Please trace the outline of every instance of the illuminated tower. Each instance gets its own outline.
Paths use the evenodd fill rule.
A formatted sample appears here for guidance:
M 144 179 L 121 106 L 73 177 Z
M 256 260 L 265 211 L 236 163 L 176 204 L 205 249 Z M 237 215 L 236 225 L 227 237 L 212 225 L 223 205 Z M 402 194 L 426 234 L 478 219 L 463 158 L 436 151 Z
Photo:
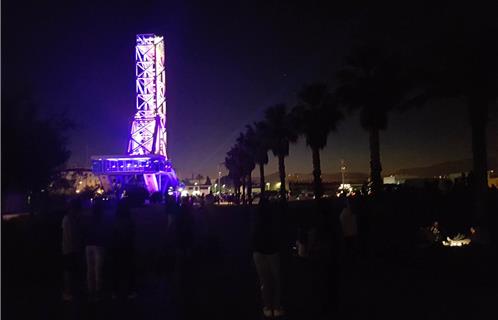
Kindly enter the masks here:
M 107 191 L 114 190 L 130 184 L 143 184 L 150 193 L 159 191 L 164 192 L 168 189 L 177 187 L 178 180 L 167 155 L 166 107 L 165 91 L 166 87 L 164 41 L 163 37 L 152 34 L 138 34 L 136 38 L 135 54 L 136 86 L 136 112 L 133 118 L 126 155 L 112 156 L 92 156 L 92 171 L 99 176 L 104 187 Z
M 157 36 L 153 34 L 141 34 L 136 37 L 135 59 L 136 61 L 136 106 L 137 110 L 133 120 L 128 147 L 128 154 L 133 155 L 150 155 L 155 154 L 164 156 L 167 160 L 166 106 L 165 91 L 166 88 L 164 42 L 163 37 Z

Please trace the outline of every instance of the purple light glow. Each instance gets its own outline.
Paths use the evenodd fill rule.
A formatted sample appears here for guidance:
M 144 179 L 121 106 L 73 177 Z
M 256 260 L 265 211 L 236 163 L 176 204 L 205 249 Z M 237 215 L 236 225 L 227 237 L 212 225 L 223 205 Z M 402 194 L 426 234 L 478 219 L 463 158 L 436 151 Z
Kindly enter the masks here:
M 166 119 L 165 78 L 164 51 L 164 41 L 162 37 L 151 34 L 141 34 L 136 37 L 135 57 L 136 61 L 136 113 L 133 119 L 128 147 L 128 156 L 104 156 L 92 157 L 92 169 L 94 173 L 102 175 L 127 176 L 142 174 L 146 188 L 151 193 L 159 191 L 163 192 L 171 187 L 176 188 L 179 183 L 171 164 L 168 160 L 166 150 L 167 146 Z
M 136 48 L 135 52 L 136 64 L 136 106 L 137 110 L 132 124 L 128 149 L 128 154 L 133 155 L 144 155 L 155 154 L 164 156 L 167 160 L 166 107 L 165 90 L 166 86 L 165 82 L 164 45 L 163 37 L 152 34 L 139 34 L 136 38 Z

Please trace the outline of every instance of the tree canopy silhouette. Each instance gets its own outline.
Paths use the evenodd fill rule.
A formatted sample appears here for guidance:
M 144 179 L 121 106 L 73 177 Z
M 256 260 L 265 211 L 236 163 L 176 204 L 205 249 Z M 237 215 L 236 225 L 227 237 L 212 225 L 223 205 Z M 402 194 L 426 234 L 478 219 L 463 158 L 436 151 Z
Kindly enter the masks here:
M 242 178 L 243 194 L 243 203 L 245 204 L 247 199 L 252 204 L 252 172 L 255 167 L 255 160 L 254 156 L 257 147 L 255 137 L 251 129 L 247 129 L 246 133 L 241 133 L 237 139 L 237 145 L 240 149 L 243 155 L 242 162 L 242 166 L 243 174 Z
M 353 49 L 346 59 L 346 64 L 337 74 L 339 85 L 335 92 L 340 102 L 351 110 L 359 109 L 361 126 L 369 133 L 370 161 L 370 175 L 374 193 L 380 190 L 382 183 L 381 175 L 382 169 L 380 154 L 380 131 L 387 129 L 388 119 L 388 114 L 394 109 L 402 107 L 406 104 L 407 94 L 411 87 L 406 80 L 404 71 L 397 55 L 377 45 L 369 44 L 364 44 Z
M 298 93 L 298 104 L 293 108 L 292 113 L 296 120 L 298 134 L 305 135 L 306 143 L 312 150 L 314 189 L 315 197 L 320 198 L 323 194 L 323 190 L 321 178 L 320 157 L 320 151 L 327 145 L 328 136 L 330 132 L 336 130 L 338 122 L 342 120 L 343 116 L 334 97 L 329 91 L 326 84 L 322 83 L 316 83 L 305 87 Z
M 419 86 L 424 89 L 425 100 L 443 98 L 459 98 L 467 104 L 468 119 L 471 128 L 473 164 L 473 183 L 475 202 L 474 210 L 478 224 L 482 224 L 485 213 L 486 196 L 488 184 L 487 179 L 487 151 L 486 140 L 489 112 L 492 105 L 496 108 L 498 93 L 498 44 L 496 40 L 498 36 L 498 21 L 495 15 L 494 6 L 488 4 L 472 7 L 462 4 L 455 4 L 448 8 L 442 16 L 437 19 L 425 21 L 431 29 L 422 34 L 416 53 L 419 57 L 417 63 L 419 71 L 416 78 Z
M 66 133 L 73 125 L 64 117 L 53 117 L 46 120 L 39 115 L 37 106 L 32 95 L 24 93 L 14 93 L 8 90 L 2 99 L 2 192 L 38 192 L 47 185 L 53 175 L 70 157 L 70 152 L 67 148 L 68 141 Z
M 267 125 L 267 130 L 269 146 L 273 153 L 278 159 L 278 163 L 280 182 L 280 194 L 283 200 L 286 198 L 285 180 L 286 179 L 285 166 L 285 159 L 289 154 L 289 146 L 290 142 L 295 142 L 297 139 L 297 134 L 295 124 L 287 109 L 286 104 L 278 104 L 273 106 L 272 106 L 265 110 L 265 122 Z
M 242 166 L 243 160 L 244 162 L 242 151 L 238 145 L 234 145 L 227 153 L 225 159 L 224 164 L 228 171 L 228 177 L 232 180 L 234 187 L 235 192 L 238 196 L 240 192 L 241 180 L 244 171 Z
M 260 170 L 260 189 L 262 194 L 265 189 L 265 172 L 264 167 L 269 161 L 268 155 L 269 145 L 269 140 L 267 130 L 267 124 L 263 121 L 259 121 L 254 124 L 254 127 L 250 126 L 247 127 L 248 132 L 247 133 L 248 136 L 252 136 L 256 144 L 254 156 L 255 161 L 258 165 Z

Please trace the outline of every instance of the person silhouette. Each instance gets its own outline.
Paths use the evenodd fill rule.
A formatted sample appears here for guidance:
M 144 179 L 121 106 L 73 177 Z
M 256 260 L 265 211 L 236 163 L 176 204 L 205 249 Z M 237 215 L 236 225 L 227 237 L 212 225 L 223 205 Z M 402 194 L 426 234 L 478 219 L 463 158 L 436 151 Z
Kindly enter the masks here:
M 280 267 L 279 244 L 279 236 L 277 211 L 272 210 L 266 198 L 261 198 L 259 207 L 256 213 L 256 217 L 253 229 L 252 241 L 253 249 L 253 258 L 260 282 L 263 302 L 263 313 L 265 317 L 279 317 L 284 315 L 284 310 L 281 303 L 281 290 Z
M 63 218 L 62 223 L 62 249 L 64 269 L 64 275 L 63 300 L 67 301 L 71 301 L 76 292 L 81 270 L 81 260 L 83 243 L 82 242 L 81 218 L 82 204 L 80 199 L 73 199 L 70 203 L 69 209 Z
M 104 219 L 103 205 L 101 201 L 96 200 L 94 205 L 91 219 L 88 228 L 85 241 L 86 245 L 85 249 L 87 270 L 87 289 L 90 298 L 98 300 L 101 298 L 103 286 L 103 271 L 105 255 L 106 239 L 108 231 Z
M 135 230 L 135 225 L 132 218 L 130 208 L 126 198 L 118 203 L 114 224 L 111 237 L 111 252 L 113 263 L 113 296 L 116 297 L 124 292 L 130 300 L 136 297 L 135 278 L 134 252 Z
M 356 216 L 351 207 L 351 203 L 350 199 L 344 198 L 344 207 L 341 212 L 339 218 L 341 223 L 344 240 L 345 252 L 345 257 L 348 262 L 353 262 L 356 256 L 357 240 L 358 233 Z

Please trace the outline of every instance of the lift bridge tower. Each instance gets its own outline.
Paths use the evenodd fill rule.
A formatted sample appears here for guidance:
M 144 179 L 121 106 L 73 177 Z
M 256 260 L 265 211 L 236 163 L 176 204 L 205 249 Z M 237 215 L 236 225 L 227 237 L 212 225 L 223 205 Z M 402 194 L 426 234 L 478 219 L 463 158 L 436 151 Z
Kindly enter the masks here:
M 166 107 L 166 87 L 164 37 L 153 34 L 138 34 L 136 38 L 135 54 L 136 76 L 136 112 L 132 121 L 126 155 L 114 156 L 92 156 L 92 171 L 99 176 L 106 191 L 132 184 L 143 184 L 150 193 L 155 192 L 164 192 L 171 188 L 176 188 L 178 180 L 167 154 Z

